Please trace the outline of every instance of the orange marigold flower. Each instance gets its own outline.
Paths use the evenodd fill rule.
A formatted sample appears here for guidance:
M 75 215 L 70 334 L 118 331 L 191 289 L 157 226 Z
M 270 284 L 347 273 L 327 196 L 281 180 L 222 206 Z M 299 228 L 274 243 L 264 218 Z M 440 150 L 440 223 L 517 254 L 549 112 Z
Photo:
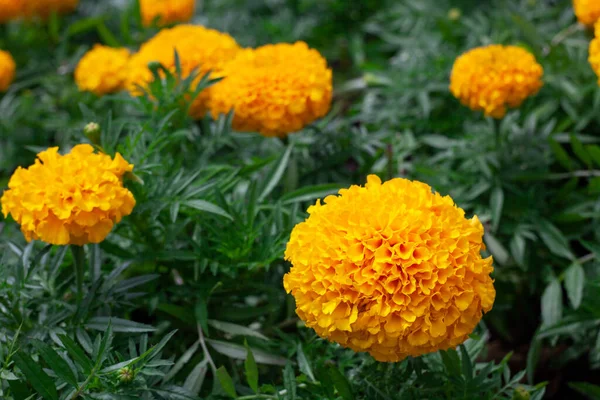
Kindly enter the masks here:
M 505 114 L 508 107 L 519 107 L 526 98 L 537 93 L 542 86 L 543 69 L 532 54 L 522 48 L 514 46 L 491 45 L 473 49 L 458 57 L 453 66 L 450 81 L 450 90 L 455 97 L 474 111 L 483 111 L 487 117 L 502 118 Z
M 0 0 L 0 23 L 2 23 L 18 18 L 22 13 L 23 0 Z
M 75 10 L 78 6 L 79 0 L 23 0 L 23 6 L 22 13 L 24 16 L 29 18 L 34 17 L 39 17 L 46 19 L 54 12 L 61 14 L 69 13 Z
M 595 26 L 595 38 L 591 42 L 589 48 L 589 61 L 595 73 L 599 76 L 599 81 L 598 82 L 600 86 L 600 19 Z
M 10 53 L 0 50 L 0 92 L 6 91 L 15 78 L 16 69 L 16 65 L 14 60 Z
M 140 0 L 140 8 L 142 20 L 144 26 L 150 26 L 156 19 L 159 25 L 166 25 L 178 22 L 187 22 L 193 17 L 195 9 L 195 0 Z
M 573 5 L 576 16 L 580 23 L 589 26 L 593 26 L 596 21 L 600 18 L 600 2 L 597 0 L 573 0 Z
M 332 71 L 328 67 L 326 61 L 317 50 L 311 49 L 303 41 L 292 44 L 279 44 L 262 46 L 254 50 L 244 50 L 230 63 L 224 69 L 221 75 L 226 77 L 214 87 L 210 105 L 212 114 L 215 118 L 234 109 L 233 128 L 239 131 L 250 131 L 259 132 L 266 136 L 285 136 L 302 128 L 317 119 L 326 115 L 330 109 L 332 96 Z
M 455 347 L 466 340 L 485 312 L 491 310 L 495 297 L 495 291 L 490 274 L 493 270 L 491 257 L 482 259 L 480 252 L 486 247 L 482 241 L 483 228 L 477 217 L 466 219 L 464 211 L 455 205 L 450 197 L 433 193 L 431 187 L 423 183 L 398 178 L 382 183 L 376 175 L 370 175 L 364 187 L 354 186 L 339 191 L 340 196 L 329 196 L 308 209 L 309 217 L 293 229 L 284 257 L 294 265 L 284 279 L 285 290 L 296 298 L 296 314 L 322 337 L 358 352 L 368 352 L 379 361 L 398 361 L 404 358 Z
M 188 25 L 180 25 L 173 28 L 161 30 L 158 34 L 141 46 L 140 51 L 131 57 L 126 86 L 133 95 L 141 95 L 138 85 L 145 88 L 154 78 L 148 66 L 149 62 L 159 62 L 175 74 L 175 63 L 174 50 L 179 54 L 183 78 L 187 77 L 194 71 L 199 74 L 194 85 L 198 83 L 203 75 L 210 71 L 218 74 L 225 64 L 233 58 L 240 49 L 235 40 L 227 34 L 200 26 Z M 190 114 L 195 118 L 201 118 L 205 113 L 212 87 L 202 91 L 192 104 Z
M 95 154 L 92 146 L 85 144 L 74 146 L 69 154 L 63 156 L 58 153 L 58 147 L 50 148 L 38 154 L 35 164 L 26 169 L 18 168 L 9 181 L 9 189 L 5 191 L 0 201 L 5 219 L 10 214 L 21 226 L 21 230 L 27 240 L 37 239 L 56 245 L 98 243 L 104 240 L 117 222 L 131 213 L 136 201 L 131 192 L 123 187 L 122 178 L 125 173 L 132 171 L 133 166 L 124 160 L 118 152 L 114 158 L 104 154 Z
M 74 74 L 76 83 L 81 91 L 90 91 L 100 96 L 106 94 L 115 92 L 122 89 L 127 75 L 127 67 L 130 56 L 129 50 L 122 48 L 113 48 L 97 44 L 82 57 L 77 66 Z

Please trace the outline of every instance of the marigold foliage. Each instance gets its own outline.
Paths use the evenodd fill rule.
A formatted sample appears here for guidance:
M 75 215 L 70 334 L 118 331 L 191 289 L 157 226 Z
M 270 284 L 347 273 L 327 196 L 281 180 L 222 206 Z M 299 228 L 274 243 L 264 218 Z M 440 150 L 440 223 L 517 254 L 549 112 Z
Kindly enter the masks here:
M 576 16 L 579 22 L 585 25 L 589 26 L 593 26 L 596 21 L 600 18 L 600 1 L 596 0 L 573 0 L 573 5 Z
M 23 0 L 0 0 L 0 24 L 17 18 L 22 14 L 22 4 Z
M 115 92 L 120 90 L 124 87 L 124 83 L 127 76 L 127 67 L 130 56 L 129 50 L 122 48 L 113 48 L 97 44 L 82 57 L 77 66 L 74 74 L 76 83 L 81 91 L 90 91 L 100 96 L 106 94 Z
M 16 69 L 16 65 L 14 60 L 11 54 L 5 51 L 0 50 L 0 92 L 6 91 L 15 78 Z
M 293 229 L 284 257 L 294 265 L 284 279 L 285 290 L 295 297 L 298 316 L 321 336 L 358 352 L 368 351 L 378 361 L 398 361 L 408 356 L 414 356 L 454 347 L 466 340 L 485 312 L 491 309 L 496 296 L 490 274 L 493 270 L 491 257 L 483 259 L 480 253 L 486 247 L 482 241 L 483 228 L 476 216 L 469 220 L 449 196 L 442 197 L 425 184 L 398 178 L 382 183 L 378 176 L 370 175 L 364 187 L 354 186 L 339 191 L 340 196 L 329 196 L 308 209 L 309 217 Z
M 224 69 L 222 74 L 225 78 L 214 87 L 211 99 L 211 111 L 214 117 L 235 110 L 233 128 L 239 131 L 255 131 L 267 136 L 285 136 L 302 128 L 317 119 L 326 115 L 330 109 L 332 96 L 332 73 L 325 60 L 318 51 L 311 49 L 303 41 L 292 44 L 279 44 L 262 46 L 254 50 L 244 50 L 230 63 Z
M 118 152 L 114 158 L 104 154 L 95 154 L 92 146 L 85 144 L 74 146 L 69 154 L 63 156 L 58 153 L 58 147 L 50 148 L 38 154 L 35 164 L 26 169 L 18 168 L 9 181 L 9 189 L 5 191 L 0 201 L 5 219 L 10 214 L 21 226 L 21 230 L 27 240 L 37 239 L 56 245 L 98 243 L 104 240 L 117 222 L 131 213 L 136 201 L 131 192 L 122 186 L 122 178 L 125 173 L 132 171 L 133 166 L 125 161 Z
M 519 107 L 525 99 L 537 93 L 542 86 L 543 68 L 527 50 L 514 46 L 491 45 L 473 49 L 459 56 L 455 62 L 452 71 L 450 81 L 450 89 L 453 95 L 465 105 L 475 111 L 483 111 L 487 117 L 501 118 L 505 115 L 508 107 Z
M 178 22 L 187 22 L 193 17 L 195 9 L 195 0 L 140 0 L 140 9 L 142 21 L 145 26 L 150 26 L 156 19 L 159 25 L 166 25 Z
M 591 42 L 589 48 L 589 61 L 595 73 L 599 76 L 599 81 L 598 82 L 600 86 L 600 21 L 598 21 L 595 26 L 595 38 Z
M 61 14 L 72 12 L 78 7 L 79 0 L 24 0 L 23 2 L 22 15 L 27 18 L 36 17 L 47 18 L 54 12 Z
M 159 62 L 175 74 L 175 59 L 174 55 L 175 49 L 179 55 L 183 77 L 187 77 L 195 70 L 199 75 L 196 84 L 204 74 L 210 71 L 218 73 L 223 69 L 224 65 L 234 57 L 240 48 L 234 39 L 227 34 L 200 26 L 188 25 L 180 25 L 173 28 L 161 30 L 158 34 L 142 45 L 139 52 L 132 56 L 129 65 L 129 71 L 126 85 L 128 90 L 134 95 L 142 95 L 137 85 L 144 87 L 153 80 L 153 76 L 148 67 L 149 62 Z M 191 107 L 190 114 L 196 118 L 202 117 L 206 111 L 211 92 L 211 87 L 201 92 L 199 96 L 195 99 Z

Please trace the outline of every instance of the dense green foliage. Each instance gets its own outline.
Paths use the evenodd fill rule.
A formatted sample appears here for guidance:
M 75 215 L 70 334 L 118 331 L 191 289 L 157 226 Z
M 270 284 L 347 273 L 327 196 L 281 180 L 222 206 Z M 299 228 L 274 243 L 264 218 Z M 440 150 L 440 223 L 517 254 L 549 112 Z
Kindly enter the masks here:
M 236 397 L 243 399 L 485 399 L 600 398 L 600 325 L 600 88 L 586 58 L 591 33 L 576 25 L 570 2 L 543 0 L 454 1 L 230 0 L 201 2 L 194 21 L 229 33 L 245 46 L 301 39 L 323 52 L 333 69 L 336 95 L 329 116 L 286 140 L 231 132 L 231 117 L 191 121 L 180 107 L 190 87 L 172 76 L 154 84 L 148 97 L 135 100 L 125 93 L 100 98 L 78 91 L 71 74 L 80 56 L 96 42 L 135 48 L 157 31 L 141 27 L 134 3 L 123 8 L 84 0 L 76 14 L 51 18 L 48 23 L 11 23 L 0 27 L 0 48 L 10 51 L 18 63 L 17 81 L 0 98 L 0 188 L 5 188 L 15 167 L 31 165 L 37 151 L 54 145 L 63 148 L 91 140 L 109 154 L 118 151 L 136 167 L 127 184 L 138 202 L 134 210 L 103 243 L 86 247 L 83 303 L 76 305 L 72 254 L 69 249 L 25 242 L 13 220 L 0 221 L 0 397 L 4 399 L 215 399 Z M 470 215 L 477 214 L 486 227 L 485 241 L 495 261 L 496 304 L 471 339 L 458 349 L 385 365 L 322 340 L 297 320 L 292 297 L 283 292 L 282 277 L 289 268 L 282 255 L 292 227 L 306 217 L 306 206 L 342 187 L 363 183 L 370 172 L 385 179 L 398 176 L 425 181 L 441 193 L 450 195 Z M 489 43 L 525 45 L 545 68 L 544 89 L 497 123 L 460 105 L 448 91 L 448 78 L 455 58 L 467 49 Z M 90 121 L 101 126 L 100 137 L 86 138 L 83 127 Z

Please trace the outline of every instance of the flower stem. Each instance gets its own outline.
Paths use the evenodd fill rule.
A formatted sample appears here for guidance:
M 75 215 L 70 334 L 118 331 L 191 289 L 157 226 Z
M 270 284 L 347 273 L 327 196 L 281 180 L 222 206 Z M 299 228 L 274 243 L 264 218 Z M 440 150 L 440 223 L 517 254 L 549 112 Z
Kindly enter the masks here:
M 76 282 L 77 290 L 76 296 L 77 312 L 79 312 L 83 297 L 84 265 L 85 267 L 85 252 L 83 246 L 71 245 L 70 247 L 73 257 L 73 262 Z

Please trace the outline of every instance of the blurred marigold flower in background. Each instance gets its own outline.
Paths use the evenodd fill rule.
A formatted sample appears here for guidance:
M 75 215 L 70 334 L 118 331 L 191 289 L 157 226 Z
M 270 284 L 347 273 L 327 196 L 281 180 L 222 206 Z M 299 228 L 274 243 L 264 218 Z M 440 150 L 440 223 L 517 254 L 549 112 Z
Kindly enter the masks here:
M 16 69 L 16 65 L 14 60 L 11 54 L 5 51 L 0 50 L 0 92 L 6 91 L 15 78 Z
M 600 86 L 600 21 L 598 21 L 595 26 L 595 38 L 591 42 L 589 48 L 589 61 L 594 71 L 599 78 L 598 82 Z
M 519 107 L 525 99 L 537 93 L 542 86 L 543 67 L 536 61 L 534 56 L 525 49 L 515 46 L 492 45 L 473 49 L 463 54 L 456 59 L 452 71 L 450 81 L 450 92 L 466 106 L 475 111 L 483 111 L 485 115 L 495 118 L 502 118 L 506 113 L 508 107 Z
M 379 361 L 398 361 L 404 358 L 455 347 L 466 340 L 485 312 L 493 307 L 495 291 L 490 274 L 493 270 L 491 257 L 482 258 L 480 252 L 486 248 L 482 240 L 483 228 L 477 217 L 466 219 L 464 211 L 455 205 L 451 198 L 432 192 L 431 187 L 423 183 L 398 178 L 382 183 L 376 175 L 370 175 L 364 187 L 355 186 L 340 190 L 339 196 L 329 196 L 308 209 L 309 217 L 293 229 L 284 257 L 292 263 L 291 271 L 283 277 L 285 289 L 295 297 L 298 316 L 320 336 L 360 352 L 366 351 Z
M 215 30 L 193 25 L 180 25 L 173 28 L 161 30 L 158 34 L 142 45 L 139 52 L 133 55 L 130 61 L 126 87 L 134 95 L 138 96 L 143 94 L 137 85 L 145 88 L 154 78 L 147 64 L 153 62 L 158 62 L 175 74 L 175 61 L 174 53 L 176 49 L 179 56 L 183 78 L 187 77 L 195 70 L 199 75 L 193 86 L 197 85 L 203 75 L 211 71 L 216 74 L 220 73 L 226 63 L 232 59 L 240 49 L 235 40 L 229 35 Z M 206 112 L 212 87 L 202 91 L 191 105 L 190 114 L 195 118 L 201 118 Z
M 113 48 L 97 44 L 82 57 L 77 66 L 74 73 L 76 84 L 81 91 L 89 91 L 94 93 L 99 96 L 106 94 L 115 92 L 123 89 L 127 73 L 127 67 L 130 56 L 129 50 L 122 48 Z
M 17 18 L 21 16 L 23 7 L 23 0 L 0 0 L 0 24 Z
M 267 136 L 283 136 L 301 129 L 315 120 L 326 115 L 330 109 L 332 97 L 332 71 L 328 67 L 326 61 L 317 50 L 311 49 L 303 41 L 292 44 L 282 44 L 268 45 L 253 49 L 244 50 L 230 63 L 226 65 L 221 75 L 225 78 L 214 87 L 210 105 L 213 118 L 234 109 L 233 129 L 240 131 L 255 131 Z
M 150 26 L 156 20 L 159 25 L 166 25 L 178 22 L 187 22 L 193 17 L 195 9 L 195 0 L 140 0 L 140 9 L 143 26 Z
M 23 4 L 22 15 L 27 18 L 38 17 L 45 19 L 49 17 L 54 12 L 61 14 L 69 13 L 75 10 L 78 6 L 79 0 L 23 0 Z
M 576 16 L 579 22 L 587 26 L 593 26 L 596 21 L 600 18 L 600 1 L 596 0 L 573 0 L 573 5 Z
M 114 158 L 104 154 L 95 154 L 92 146 L 85 144 L 74 146 L 69 154 L 63 156 L 58 153 L 58 147 L 50 148 L 38 154 L 35 164 L 26 169 L 18 168 L 9 181 L 9 189 L 5 191 L 0 201 L 5 219 L 10 214 L 20 226 L 26 240 L 38 239 L 56 245 L 98 243 L 104 240 L 115 224 L 131 213 L 135 205 L 135 200 L 131 192 L 123 187 L 122 178 L 125 173 L 132 171 L 133 166 L 124 160 L 118 152 Z

